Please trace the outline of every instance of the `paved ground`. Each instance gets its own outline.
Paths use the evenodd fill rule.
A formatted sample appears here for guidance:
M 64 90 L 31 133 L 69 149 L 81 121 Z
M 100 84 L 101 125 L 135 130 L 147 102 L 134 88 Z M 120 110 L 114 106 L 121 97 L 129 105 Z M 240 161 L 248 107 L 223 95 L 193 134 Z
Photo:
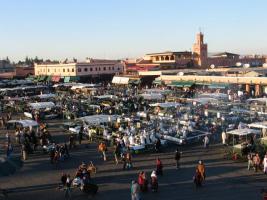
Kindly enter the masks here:
M 162 154 L 148 154 L 138 155 L 133 158 L 134 165 L 134 169 L 129 171 L 121 171 L 122 166 L 114 164 L 113 158 L 110 153 L 110 159 L 104 163 L 97 152 L 95 143 L 88 146 L 84 144 L 71 153 L 71 159 L 59 164 L 58 166 L 53 166 L 49 163 L 48 156 L 39 154 L 30 156 L 30 159 L 25 162 L 23 167 L 16 174 L 6 177 L 0 177 L 0 187 L 7 188 L 12 191 L 9 195 L 9 199 L 14 200 L 20 200 L 24 198 L 28 200 L 35 199 L 41 200 L 64 199 L 64 192 L 56 189 L 59 183 L 60 175 L 63 171 L 73 174 L 78 166 L 82 161 L 89 162 L 91 159 L 98 166 L 98 172 L 94 179 L 99 186 L 99 193 L 92 199 L 99 200 L 109 200 L 113 198 L 125 200 L 130 199 L 130 183 L 132 179 L 137 179 L 137 173 L 143 170 L 150 174 L 155 167 L 155 161 L 156 157 L 160 157 L 164 165 L 164 176 L 159 178 L 159 193 L 153 193 L 149 192 L 143 195 L 143 199 L 157 200 L 158 199 L 182 200 L 201 199 L 205 200 L 232 199 L 245 199 L 252 200 L 261 199 L 260 189 L 266 186 L 266 176 L 261 173 L 247 172 L 245 162 L 233 162 L 223 158 L 224 147 L 217 145 L 212 146 L 208 151 L 203 149 L 201 146 L 183 147 L 182 161 L 180 170 L 175 169 L 173 157 L 174 157 L 173 148 L 166 149 Z M 207 178 L 203 187 L 197 190 L 194 187 L 192 180 L 196 164 L 200 158 L 205 161 L 207 172 Z M 57 128 L 50 128 L 51 132 L 61 141 L 64 136 L 64 132 Z M 87 199 L 87 197 L 77 190 L 72 192 L 72 199 Z

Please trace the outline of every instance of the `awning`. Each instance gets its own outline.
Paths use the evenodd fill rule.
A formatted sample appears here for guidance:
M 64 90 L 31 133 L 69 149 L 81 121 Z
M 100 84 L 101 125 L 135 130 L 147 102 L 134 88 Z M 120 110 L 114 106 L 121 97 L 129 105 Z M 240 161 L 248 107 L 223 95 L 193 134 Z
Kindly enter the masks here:
M 114 76 L 112 80 L 112 83 L 115 84 L 126 84 L 124 85 L 128 84 L 129 80 L 129 77 L 118 77 Z
M 208 88 L 213 89 L 224 89 L 229 87 L 229 84 L 221 84 L 217 83 L 219 84 L 212 84 L 208 86 Z
M 184 87 L 190 87 L 195 83 L 193 82 L 184 82 L 172 81 L 171 84 L 166 85 L 168 86 L 179 87 L 183 88 Z
M 141 83 L 141 80 L 139 79 L 131 79 L 130 81 L 129 79 L 129 84 L 137 85 Z
M 70 82 L 70 77 L 68 76 L 67 75 L 64 79 L 64 83 L 66 83 Z
M 70 78 L 70 82 L 75 82 L 80 80 L 80 77 L 76 76 L 71 76 Z
M 49 80 L 50 82 L 52 77 L 51 76 L 47 76 L 45 81 L 49 82 Z
M 155 80 L 151 83 L 158 85 L 162 85 L 164 83 L 160 80 Z
M 51 80 L 54 82 L 59 82 L 61 77 L 59 76 L 53 76 Z
M 211 83 L 205 82 L 197 82 L 195 83 L 196 85 L 207 86 L 211 85 Z

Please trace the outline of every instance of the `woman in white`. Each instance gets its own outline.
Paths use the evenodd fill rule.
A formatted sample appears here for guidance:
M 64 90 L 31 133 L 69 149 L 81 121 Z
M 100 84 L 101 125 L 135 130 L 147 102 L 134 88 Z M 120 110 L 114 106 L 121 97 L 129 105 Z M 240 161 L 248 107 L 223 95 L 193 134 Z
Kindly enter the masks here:
M 224 130 L 222 133 L 222 144 L 225 145 L 226 143 L 226 134 Z
M 263 160 L 263 171 L 266 175 L 267 171 L 267 156 L 266 154 Z

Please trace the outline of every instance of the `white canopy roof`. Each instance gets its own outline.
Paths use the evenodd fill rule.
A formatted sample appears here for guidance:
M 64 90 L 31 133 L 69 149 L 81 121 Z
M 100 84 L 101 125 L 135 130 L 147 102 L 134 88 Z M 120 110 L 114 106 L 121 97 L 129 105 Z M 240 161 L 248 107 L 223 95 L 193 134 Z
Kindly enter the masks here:
M 40 102 L 36 103 L 29 103 L 29 106 L 33 108 L 34 109 L 40 109 L 51 108 L 55 107 L 55 104 L 52 102 Z
M 122 77 L 114 76 L 112 80 L 112 83 L 115 84 L 128 84 L 128 83 L 130 79 L 129 77 Z
M 163 98 L 163 95 L 159 93 L 154 93 L 150 94 L 140 94 L 140 97 L 141 95 L 144 99 L 149 100 L 159 100 Z
M 247 99 L 248 104 L 249 103 L 253 101 L 257 101 L 263 103 L 267 103 L 267 98 L 249 98 L 251 99 Z
M 247 128 L 243 129 L 237 129 L 227 132 L 227 134 L 242 136 L 248 135 L 251 134 L 260 134 L 260 130 L 251 129 Z
M 36 121 L 32 120 L 11 120 L 7 122 L 10 123 L 16 123 L 20 124 L 24 127 L 29 127 L 32 126 L 30 127 L 38 126 L 38 123 Z
M 100 96 L 96 96 L 96 98 L 101 99 L 117 99 L 118 97 L 114 95 L 102 95 Z
M 56 94 L 55 94 L 49 93 L 51 94 L 45 94 L 37 95 L 39 98 L 44 99 L 48 98 L 52 98 L 56 96 Z
M 96 125 L 100 124 L 101 123 L 106 123 L 116 121 L 118 117 L 117 115 L 94 115 L 90 116 L 87 116 L 79 118 L 78 119 L 78 120 L 83 121 L 89 124 Z
M 202 97 L 204 98 L 197 98 L 192 100 L 195 101 L 201 104 L 214 103 L 218 103 L 218 99 L 214 98 L 210 98 L 206 97 L 207 98 Z
M 149 106 L 154 107 L 160 107 L 164 108 L 175 107 L 183 105 L 182 104 L 174 102 L 166 102 L 164 103 L 159 103 L 149 104 Z
M 249 124 L 248 123 L 248 127 L 253 128 L 267 128 L 267 121 L 262 121 L 264 122 L 256 122 Z
M 201 98 L 202 97 L 208 97 L 218 99 L 227 99 L 228 97 L 228 95 L 223 93 L 203 93 L 201 94 L 200 94 L 197 96 Z

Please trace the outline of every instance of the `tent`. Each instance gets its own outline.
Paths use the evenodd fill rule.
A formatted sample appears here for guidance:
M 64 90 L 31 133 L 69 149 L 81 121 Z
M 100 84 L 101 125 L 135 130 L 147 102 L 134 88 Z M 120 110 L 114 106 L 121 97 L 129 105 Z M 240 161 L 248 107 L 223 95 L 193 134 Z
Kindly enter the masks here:
M 29 103 L 29 106 L 33 109 L 37 110 L 40 109 L 51 108 L 55 107 L 55 104 L 52 102 L 40 102 L 36 103 Z
M 261 133 L 260 130 L 245 128 L 243 129 L 235 129 L 227 132 L 227 134 L 242 136 L 245 136 L 251 134 L 259 134 Z
M 174 102 L 164 102 L 166 103 L 161 103 L 149 104 L 149 106 L 154 107 L 160 107 L 164 108 L 175 107 L 181 106 L 182 104 Z
M 267 129 L 267 121 L 262 121 L 264 122 L 256 122 L 249 124 L 248 125 L 249 128 L 258 128 L 263 129 L 263 128 Z
M 118 117 L 117 115 L 94 115 L 90 116 L 87 116 L 76 119 L 83 122 L 87 122 L 85 123 L 93 125 L 98 125 L 102 123 L 107 123 L 116 121 Z
M 8 121 L 8 123 L 15 124 L 21 124 L 23 128 L 24 127 L 33 127 L 38 126 L 38 123 L 36 121 L 32 120 L 12 120 Z

